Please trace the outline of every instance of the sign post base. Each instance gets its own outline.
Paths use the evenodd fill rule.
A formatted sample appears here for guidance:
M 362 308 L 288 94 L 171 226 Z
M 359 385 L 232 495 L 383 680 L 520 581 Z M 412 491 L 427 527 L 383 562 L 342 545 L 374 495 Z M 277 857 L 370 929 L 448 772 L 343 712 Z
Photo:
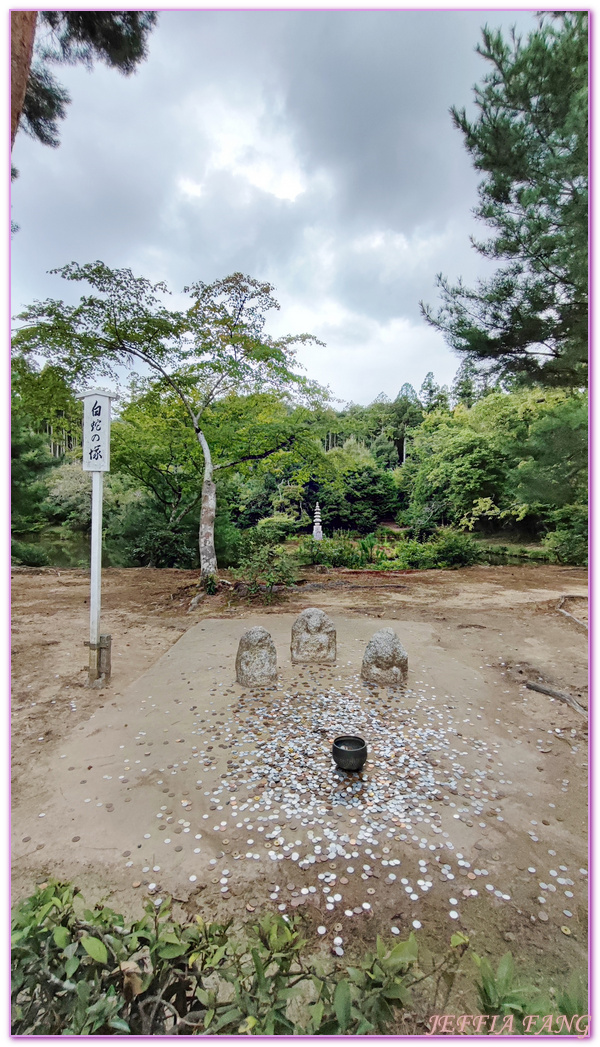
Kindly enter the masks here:
M 85 644 L 89 649 L 88 686 L 98 686 L 109 680 L 111 675 L 111 647 L 112 639 L 111 634 L 101 634 L 97 645 L 85 640 Z

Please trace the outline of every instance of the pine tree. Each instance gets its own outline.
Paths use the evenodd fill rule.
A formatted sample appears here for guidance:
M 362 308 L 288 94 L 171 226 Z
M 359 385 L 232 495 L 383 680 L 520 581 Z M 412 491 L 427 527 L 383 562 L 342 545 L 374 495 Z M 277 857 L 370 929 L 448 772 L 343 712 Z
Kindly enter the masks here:
M 90 68 L 97 59 L 129 76 L 146 56 L 148 35 L 157 20 L 156 12 L 130 11 L 48 11 L 30 12 L 12 11 L 11 18 L 11 138 L 13 143 L 19 126 L 29 135 L 50 146 L 58 146 L 58 121 L 64 117 L 70 100 L 68 93 L 58 82 L 49 68 L 51 64 L 68 64 L 83 63 Z M 49 31 L 48 40 L 42 40 L 39 30 L 45 28 Z M 36 27 L 39 35 L 33 44 Z
M 454 123 L 461 130 L 476 169 L 484 173 L 475 214 L 493 230 L 490 240 L 472 242 L 479 254 L 501 263 L 494 275 L 470 290 L 460 281 L 455 287 L 441 274 L 437 279 L 443 303 L 437 314 L 421 302 L 424 318 L 444 334 L 451 347 L 501 376 L 516 376 L 520 381 L 581 387 L 587 383 L 587 166 L 587 14 L 580 10 L 539 16 L 539 26 L 524 43 L 513 32 L 510 42 L 486 28 L 478 51 L 493 67 L 474 94 L 479 116 L 470 122 L 464 110 L 451 109 Z
M 420 388 L 419 397 L 422 408 L 425 414 L 438 409 L 447 410 L 449 406 L 449 394 L 446 386 L 441 386 L 435 381 L 433 372 L 428 372 Z

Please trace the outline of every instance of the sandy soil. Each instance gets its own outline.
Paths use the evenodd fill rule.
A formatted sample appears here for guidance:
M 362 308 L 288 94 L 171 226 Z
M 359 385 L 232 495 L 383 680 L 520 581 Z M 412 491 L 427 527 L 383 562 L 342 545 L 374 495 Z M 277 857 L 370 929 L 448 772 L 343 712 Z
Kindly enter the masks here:
M 241 918 L 264 905 L 302 911 L 309 930 L 322 923 L 333 933 L 358 946 L 395 926 L 405 935 L 417 918 L 428 946 L 439 952 L 457 927 L 496 959 L 509 947 L 535 976 L 557 978 L 587 963 L 587 719 L 561 701 L 525 687 L 529 681 L 569 694 L 587 708 L 587 577 L 581 569 L 540 566 L 472 568 L 451 572 L 365 573 L 309 570 L 293 594 L 270 607 L 251 605 L 230 588 L 189 608 L 198 590 L 195 572 L 109 569 L 103 573 L 102 630 L 113 634 L 113 675 L 102 690 L 87 688 L 88 577 L 85 571 L 17 569 L 12 574 L 12 888 L 16 900 L 52 874 L 76 881 L 90 900 L 109 896 L 115 909 L 134 915 L 144 894 L 172 894 L 184 911 Z M 394 627 L 409 653 L 409 691 L 404 695 L 373 691 L 358 680 L 362 652 L 373 631 L 387 625 Z M 316 605 L 331 615 L 339 632 L 336 667 L 297 667 L 289 664 L 289 629 L 297 612 Z M 277 689 L 246 694 L 235 682 L 234 659 L 239 637 L 251 624 L 264 624 L 276 641 L 280 670 Z M 372 740 L 357 813 L 343 799 L 349 783 L 331 775 L 330 738 L 349 721 Z M 293 752 L 280 784 L 273 785 L 277 751 L 294 737 L 300 731 L 307 766 Z M 264 819 L 265 837 L 271 810 L 285 845 L 250 835 L 248 817 Z M 361 825 L 376 823 L 377 803 L 396 813 L 368 839 L 356 837 Z M 326 839 L 314 838 L 332 824 L 348 854 L 329 858 Z M 318 871 L 327 874 L 344 899 L 331 910 Z M 286 860 L 268 859 L 268 848 L 287 847 Z M 307 781 L 312 791 L 304 818 L 301 797 Z M 295 810 L 284 825 L 280 816 L 286 801 Z M 401 775 L 396 762 L 401 749 L 407 760 Z

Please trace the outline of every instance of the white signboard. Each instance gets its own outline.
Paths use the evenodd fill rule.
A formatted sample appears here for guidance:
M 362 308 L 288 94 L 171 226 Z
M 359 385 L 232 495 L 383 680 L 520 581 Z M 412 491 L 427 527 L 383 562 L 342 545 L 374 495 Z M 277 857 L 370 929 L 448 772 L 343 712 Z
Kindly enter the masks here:
M 110 406 L 111 396 L 106 393 L 99 392 L 90 394 L 86 392 L 84 400 L 83 441 L 83 471 L 109 471 L 110 465 Z

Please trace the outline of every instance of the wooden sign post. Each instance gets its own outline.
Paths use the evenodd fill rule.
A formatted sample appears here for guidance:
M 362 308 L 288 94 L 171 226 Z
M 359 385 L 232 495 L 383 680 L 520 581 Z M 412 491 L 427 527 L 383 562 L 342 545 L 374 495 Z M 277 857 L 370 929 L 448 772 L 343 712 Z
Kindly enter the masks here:
M 99 388 L 86 391 L 78 396 L 84 402 L 83 436 L 83 471 L 92 472 L 91 567 L 90 594 L 90 623 L 88 684 L 92 686 L 95 682 L 110 677 L 110 635 L 100 635 L 101 590 L 102 522 L 103 473 L 110 469 L 110 407 L 114 394 L 107 390 Z

